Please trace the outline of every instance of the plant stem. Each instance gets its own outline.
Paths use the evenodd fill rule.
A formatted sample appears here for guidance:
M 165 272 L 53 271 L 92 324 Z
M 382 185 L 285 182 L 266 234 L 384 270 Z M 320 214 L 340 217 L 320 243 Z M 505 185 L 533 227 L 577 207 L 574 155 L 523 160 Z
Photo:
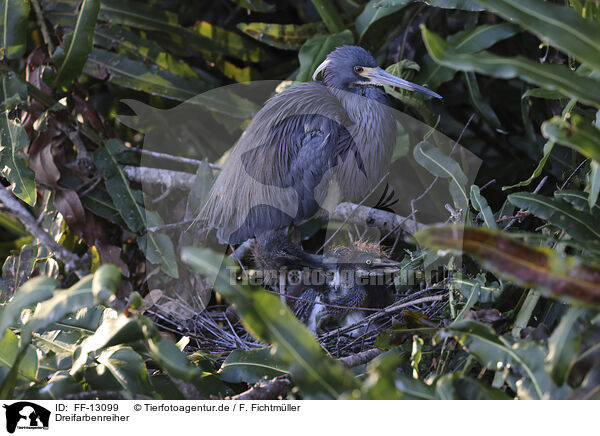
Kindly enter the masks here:
M 344 30 L 344 25 L 339 14 L 333 5 L 330 0 L 312 0 L 312 2 L 323 21 L 328 29 L 332 33 L 336 33 L 340 32 Z
M 541 294 L 537 291 L 533 290 L 529 290 L 526 298 L 522 306 L 519 311 L 512 330 L 512 335 L 516 338 L 520 338 L 520 334 L 523 328 L 525 328 L 528 324 L 532 314 L 540 298 Z

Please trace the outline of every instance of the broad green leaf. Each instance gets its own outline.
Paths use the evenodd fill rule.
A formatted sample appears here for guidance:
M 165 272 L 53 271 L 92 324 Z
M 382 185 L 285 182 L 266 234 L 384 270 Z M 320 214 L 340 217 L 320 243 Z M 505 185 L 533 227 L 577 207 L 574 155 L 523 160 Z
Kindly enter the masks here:
M 593 159 L 600 163 L 600 129 L 594 127 L 591 123 L 587 122 L 579 115 L 574 115 L 566 120 L 559 116 L 556 116 L 542 124 L 541 130 L 544 137 L 571 148 L 589 158 Z
M 65 317 L 69 314 L 75 312 L 81 308 L 94 306 L 110 300 L 116 292 L 120 276 L 119 270 L 113 265 L 105 264 L 98 269 L 95 274 L 87 276 L 68 289 L 55 291 L 52 297 L 37 306 L 36 310 L 24 326 L 21 333 L 22 346 L 29 343 L 34 332 Z
M 231 284 L 227 270 L 236 266 L 225 258 L 223 266 L 221 258 L 208 249 L 188 248 L 183 249 L 182 259 L 200 273 L 210 277 L 216 277 L 215 289 L 233 303 L 241 317 L 245 327 L 258 339 L 275 345 L 276 355 L 279 361 L 287 365 L 296 385 L 300 388 L 306 398 L 337 398 L 346 392 L 354 390 L 358 385 L 352 374 L 339 363 L 325 354 L 320 346 L 304 325 L 300 323 L 278 297 L 261 290 L 238 284 Z
M 13 296 L 16 290 L 29 280 L 34 270 L 35 264 L 38 259 L 38 246 L 26 245 L 20 248 L 18 253 L 12 255 L 7 258 L 2 267 L 2 281 L 0 284 L 0 303 L 4 303 Z
M 568 298 L 572 301 L 577 301 L 593 304 L 600 303 L 600 269 L 584 264 L 575 256 L 560 256 L 556 251 L 546 247 L 540 247 L 521 243 L 508 233 L 479 228 L 464 228 L 460 226 L 442 226 L 438 227 L 430 227 L 415 234 L 416 241 L 431 249 L 459 250 L 471 255 L 493 272 L 524 287 L 535 287 L 556 298 Z
M 6 109 L 0 115 L 0 174 L 8 180 L 11 184 L 11 188 L 14 194 L 23 201 L 31 206 L 35 205 L 37 197 L 35 180 L 33 171 L 29 168 L 25 156 L 18 152 L 25 150 L 29 143 L 29 139 L 24 128 L 18 120 L 9 119 L 9 113 Z
M 137 233 L 146 228 L 146 218 L 145 213 L 138 203 L 127 179 L 121 169 L 115 155 L 122 148 L 122 143 L 117 139 L 110 139 L 102 146 L 97 149 L 94 153 L 94 162 L 96 167 L 104 179 L 107 191 L 119 213 L 127 225 L 130 230 Z
M 471 203 L 476 210 L 481 213 L 485 224 L 488 228 L 493 229 L 497 229 L 498 227 L 495 219 L 486 199 L 481 195 L 479 186 L 473 185 L 471 187 L 470 197 Z
M 465 30 L 448 37 L 448 43 L 452 50 L 458 53 L 472 53 L 489 48 L 500 41 L 511 37 L 519 32 L 519 27 L 509 23 L 500 23 L 491 25 L 483 25 L 470 29 Z M 455 70 L 445 67 L 438 63 L 433 61 L 429 55 L 424 56 L 424 64 L 420 73 L 416 77 L 417 82 L 436 89 L 443 83 L 450 80 L 454 77 Z
M 506 393 L 499 389 L 493 388 L 478 380 L 470 377 L 466 377 L 457 372 L 446 374 L 438 379 L 435 384 L 436 392 L 437 396 L 443 400 L 507 400 L 511 399 Z
M 188 64 L 176 58 L 158 44 L 120 26 L 99 26 L 95 28 L 94 36 L 95 44 L 100 45 L 108 50 L 113 47 L 117 48 L 120 52 L 124 51 L 129 55 L 154 64 L 167 71 L 175 75 L 194 79 L 204 81 L 205 77 L 201 78 Z
M 355 26 L 359 36 L 359 40 L 362 40 L 370 29 L 377 23 L 378 27 L 381 23 L 379 21 L 383 19 L 399 12 L 405 7 L 413 1 L 409 0 L 397 0 L 392 3 L 394 4 L 386 4 L 385 6 L 381 6 L 381 0 L 371 0 L 365 7 L 360 15 L 356 19 Z
M 17 290 L 11 300 L 0 308 L 0 339 L 2 338 L 8 327 L 12 326 L 19 318 L 22 310 L 37 303 L 51 298 L 57 286 L 57 282 L 53 279 L 41 276 L 29 280 Z
M 549 352 L 546 358 L 547 369 L 555 383 L 559 386 L 565 383 L 567 380 L 569 372 L 577 357 L 582 339 L 576 326 L 577 321 L 584 311 L 584 309 L 577 307 L 571 307 L 563 317 L 560 323 L 555 329 L 550 337 L 548 342 Z
M 510 79 L 518 77 L 527 82 L 542 86 L 551 90 L 558 90 L 564 94 L 578 99 L 583 102 L 600 107 L 600 81 L 590 77 L 585 77 L 570 70 L 565 65 L 547 64 L 541 64 L 535 61 L 520 56 L 514 57 L 503 57 L 484 51 L 473 54 L 465 54 L 454 51 L 444 40 L 421 25 L 422 35 L 428 51 L 432 58 L 437 62 L 447 67 L 462 71 L 473 71 L 503 79 Z
M 247 350 L 234 350 L 223 363 L 218 373 L 220 379 L 226 382 L 233 383 L 239 383 L 243 382 L 251 384 L 256 383 L 265 377 L 272 378 L 288 373 L 276 359 L 272 347 Z
M 342 32 L 334 34 L 322 35 L 324 34 L 317 35 L 306 41 L 301 48 L 298 55 L 300 63 L 300 68 L 296 79 L 303 82 L 310 81 L 315 70 L 325 59 L 328 54 L 335 48 L 344 45 L 351 44 L 354 42 L 352 32 L 347 29 Z
M 201 376 L 202 370 L 198 367 L 191 364 L 184 353 L 178 348 L 174 342 L 159 335 L 147 341 L 147 346 L 153 360 L 158 364 L 161 369 L 165 370 L 171 375 L 176 378 L 188 381 L 196 377 Z
M 588 210 L 589 204 L 589 194 L 585 192 L 574 190 L 562 190 L 560 191 L 555 191 L 554 195 L 557 199 L 561 199 L 568 202 L 576 208 L 580 210 Z M 595 204 L 591 209 L 592 214 L 596 217 L 600 216 L 600 204 Z
M 591 218 L 589 213 L 577 210 L 563 200 L 555 199 L 541 195 L 522 192 L 509 195 L 508 198 L 511 203 L 520 208 L 526 209 L 536 216 L 549 222 L 563 229 L 575 238 L 584 241 L 590 238 L 600 238 L 600 224 Z
M 12 331 L 7 330 L 0 342 L 0 367 L 11 368 L 15 363 L 20 351 L 19 344 L 19 339 Z M 35 381 L 37 378 L 39 366 L 38 356 L 34 347 L 28 347 L 23 358 L 20 360 L 18 370 L 18 379 L 30 382 Z
M 25 53 L 27 41 L 27 20 L 30 10 L 30 4 L 28 0 L 2 0 L 0 4 L 2 16 L 2 20 L 0 23 L 0 32 L 2 36 L 2 42 L 0 55 L 0 59 L 18 59 Z
M 159 232 L 148 232 L 139 237 L 137 241 L 139 246 L 144 253 L 148 261 L 154 264 L 160 264 L 163 271 L 174 279 L 179 277 L 177 261 L 173 244 L 168 234 Z M 164 224 L 161 218 L 154 212 L 147 212 L 148 224 L 149 227 L 159 226 Z
M 100 6 L 100 0 L 83 0 L 79 12 L 73 31 L 65 35 L 63 42 L 63 47 L 58 47 L 53 55 L 53 60 L 57 70 L 49 75 L 49 81 L 56 87 L 66 87 L 71 85 L 80 75 L 86 62 L 87 57 L 92 49 L 93 41 L 93 35 Z
M 98 371 L 102 372 L 101 368 L 105 368 L 114 378 L 120 389 L 133 393 L 146 393 L 150 391 L 150 387 L 147 373 L 147 369 L 141 356 L 129 347 L 116 346 L 102 352 L 97 359 L 101 366 Z
M 108 72 L 108 80 L 117 85 L 136 90 L 143 91 L 148 93 L 182 101 L 192 98 L 206 90 L 207 86 L 205 82 L 187 77 L 181 76 L 155 66 L 150 66 L 143 62 L 131 59 L 96 47 L 90 54 L 84 69 L 85 73 L 100 79 L 105 79 Z
M 491 326 L 470 320 L 466 320 L 453 324 L 447 329 L 465 348 L 469 353 L 473 354 L 482 365 L 491 370 L 502 370 L 508 365 L 519 371 L 522 386 L 526 389 L 527 385 L 531 385 L 531 391 L 527 390 L 524 394 L 528 397 L 533 394 L 533 398 L 541 399 L 550 398 L 550 394 L 555 387 L 545 371 L 543 358 L 545 353 L 540 346 L 533 344 L 524 345 L 517 343 L 513 344 L 510 337 L 496 335 Z
M 413 155 L 416 161 L 433 175 L 440 178 L 450 179 L 449 189 L 456 207 L 466 212 L 469 202 L 469 196 L 467 192 L 467 179 L 459 164 L 450 157 L 445 155 L 437 148 L 426 142 L 419 142 L 413 151 Z
M 0 75 L 0 109 L 3 113 L 6 110 L 11 110 L 20 104 L 26 102 L 27 92 L 27 86 L 16 74 L 12 73 Z
M 293 50 L 299 49 L 305 41 L 319 33 L 324 33 L 325 27 L 322 23 L 308 23 L 299 25 L 293 24 L 284 24 L 268 23 L 253 22 L 249 23 L 237 23 L 238 29 L 247 35 L 263 43 L 280 49 Z
M 536 35 L 542 40 L 596 69 L 600 70 L 600 24 L 582 18 L 570 7 L 539 0 L 476 0 L 487 9 L 494 11 L 508 20 L 515 22 Z

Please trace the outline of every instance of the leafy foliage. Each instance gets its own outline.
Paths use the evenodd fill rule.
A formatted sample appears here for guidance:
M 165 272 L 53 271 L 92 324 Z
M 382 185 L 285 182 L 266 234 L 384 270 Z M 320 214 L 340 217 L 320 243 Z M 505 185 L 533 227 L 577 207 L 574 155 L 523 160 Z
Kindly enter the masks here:
M 43 0 L 34 2 L 2 0 L 0 59 L 0 189 L 14 194 L 31 220 L 6 204 L 0 211 L 0 398 L 54 399 L 96 397 L 177 399 L 223 398 L 237 395 L 264 378 L 290 378 L 297 389 L 283 395 L 292 398 L 429 399 L 534 399 L 597 398 L 600 369 L 600 204 L 600 11 L 594 2 L 571 1 L 567 4 L 540 0 L 402 0 L 273 2 L 258 0 L 215 2 L 112 0 Z M 411 155 L 448 199 L 448 222 L 464 221 L 466 225 L 428 226 L 408 242 L 396 237 L 397 227 L 381 240 L 402 270 L 394 288 L 400 298 L 422 295 L 440 304 L 427 311 L 425 306 L 393 307 L 369 315 L 371 321 L 387 315 L 390 321 L 371 343 L 378 355 L 348 368 L 352 336 L 344 354 L 330 354 L 335 333 L 312 336 L 279 298 L 258 287 L 231 283 L 219 256 L 209 249 L 180 247 L 197 243 L 189 232 L 175 238 L 171 226 L 145 197 L 134 169 L 149 155 L 140 152 L 141 134 L 170 136 L 170 126 L 141 126 L 142 102 L 166 111 L 186 99 L 210 112 L 209 123 L 197 120 L 176 133 L 190 143 L 216 124 L 237 139 L 259 106 L 250 99 L 199 93 L 232 83 L 264 79 L 307 81 L 333 47 L 354 43 L 369 49 L 387 71 L 426 86 L 444 96 L 442 102 L 386 88 L 395 106 L 433 128 L 418 138 Z M 151 156 L 153 167 L 196 181 L 184 204 L 167 203 L 190 227 L 224 158 L 205 143 L 187 160 L 159 153 Z M 203 334 L 191 341 L 189 332 L 173 337 L 159 328 L 177 320 L 156 310 L 183 306 L 165 291 L 177 288 L 186 310 L 199 318 Z M 471 185 L 460 158 L 441 147 L 433 127 L 480 157 L 484 164 Z M 409 283 L 405 274 L 419 273 L 438 264 L 445 272 L 438 282 Z M 399 129 L 394 160 L 408 154 L 412 132 Z M 79 260 L 79 264 L 49 249 L 40 231 Z M 218 303 L 234 304 L 241 323 L 225 314 Z M 319 223 L 301 229 L 312 246 Z M 217 308 L 215 318 L 198 314 L 210 304 Z M 232 344 L 211 347 L 227 331 Z M 168 202 L 170 190 L 161 185 L 157 197 Z M 119 101 L 125 101 L 139 117 L 128 116 Z M 214 140 L 227 149 L 233 142 L 215 135 Z M 153 289 L 148 278 L 161 276 Z M 353 326 L 335 332 L 344 337 Z M 216 277 L 213 290 L 205 278 Z

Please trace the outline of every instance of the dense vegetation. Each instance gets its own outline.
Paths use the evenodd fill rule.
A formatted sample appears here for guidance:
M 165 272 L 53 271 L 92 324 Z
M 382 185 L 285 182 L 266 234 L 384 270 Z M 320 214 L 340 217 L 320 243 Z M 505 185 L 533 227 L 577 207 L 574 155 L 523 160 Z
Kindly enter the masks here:
M 2 0 L 1 105 L 0 186 L 0 398 L 219 398 L 238 395 L 262 379 L 268 395 L 296 398 L 470 398 L 599 398 L 600 388 L 600 55 L 600 6 L 593 0 L 546 1 L 538 0 L 381 0 L 305 0 L 301 1 L 231 0 L 205 3 L 188 0 Z M 142 193 L 140 181 L 129 170 L 144 158 L 152 167 L 189 173 L 196 188 L 172 209 L 183 223 L 197 207 L 218 168 L 207 164 L 222 157 L 201 148 L 169 150 L 189 161 L 142 153 L 142 134 L 117 116 L 132 113 L 121 100 L 132 99 L 166 110 L 205 91 L 230 83 L 267 79 L 307 81 L 333 47 L 354 43 L 370 50 L 383 67 L 445 96 L 442 102 L 389 89 L 394 106 L 456 140 L 483 161 L 474 184 L 462 198 L 452 187 L 466 177 L 450 156 L 427 151 L 437 166 L 422 166 L 448 188 L 465 225 L 464 232 L 450 226 L 425 228 L 413 242 L 382 241 L 405 269 L 418 269 L 425 254 L 444 264 L 447 274 L 429 302 L 387 312 L 390 322 L 361 354 L 335 354 L 331 335 L 320 338 L 329 355 L 274 294 L 245 285 L 231 285 L 220 268 L 222 258 L 206 247 L 185 249 Z M 193 326 L 169 317 L 160 289 L 176 289 L 185 296 L 200 291 L 214 313 Z M 202 102 L 207 113 L 231 112 L 238 121 L 225 127 L 237 137 L 258 107 L 237 102 Z M 233 303 L 242 321 L 231 327 L 223 306 Z M 398 294 L 411 296 L 420 288 L 398 283 Z M 203 276 L 217 276 L 214 289 L 203 287 Z M 454 260 L 462 251 L 465 260 L 460 267 Z M 444 303 L 428 312 L 430 302 Z M 149 276 L 162 278 L 149 286 Z

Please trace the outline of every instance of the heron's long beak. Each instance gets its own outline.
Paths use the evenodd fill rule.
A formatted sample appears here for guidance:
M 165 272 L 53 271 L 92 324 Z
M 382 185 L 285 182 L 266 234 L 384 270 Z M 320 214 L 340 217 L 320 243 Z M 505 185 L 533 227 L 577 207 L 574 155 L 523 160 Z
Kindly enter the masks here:
M 371 265 L 365 266 L 358 268 L 357 275 L 365 277 L 367 276 L 388 275 L 392 275 L 398 273 L 400 270 L 400 263 L 386 258 L 378 258 L 373 260 Z
M 359 74 L 364 77 L 368 78 L 370 80 L 365 84 L 372 84 L 382 86 L 386 85 L 389 86 L 393 86 L 412 91 L 416 91 L 436 98 L 442 98 L 440 95 L 424 87 L 402 79 L 387 72 L 379 67 L 372 68 L 368 67 L 363 67 L 363 71 Z M 355 82 L 359 84 L 366 82 Z

